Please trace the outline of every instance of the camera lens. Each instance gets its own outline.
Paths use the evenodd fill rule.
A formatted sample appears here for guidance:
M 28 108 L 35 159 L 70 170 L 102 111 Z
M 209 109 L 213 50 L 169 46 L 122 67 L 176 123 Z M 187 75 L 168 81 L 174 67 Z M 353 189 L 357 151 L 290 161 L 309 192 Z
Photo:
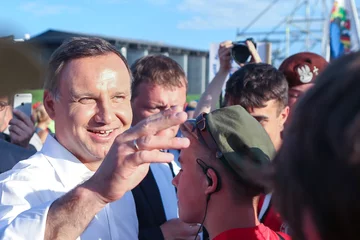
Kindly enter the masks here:
M 235 62 L 239 64 L 247 62 L 247 61 L 250 56 L 250 52 L 247 46 L 248 45 L 240 44 L 236 44 L 232 49 L 232 56 Z

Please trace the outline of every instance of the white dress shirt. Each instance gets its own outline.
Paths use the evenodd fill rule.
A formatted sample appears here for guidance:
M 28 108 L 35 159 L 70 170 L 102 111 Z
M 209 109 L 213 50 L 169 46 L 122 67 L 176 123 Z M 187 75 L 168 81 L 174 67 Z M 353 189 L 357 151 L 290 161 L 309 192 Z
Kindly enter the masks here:
M 44 237 L 47 215 L 49 208 L 54 201 L 93 175 L 93 173 L 52 137 L 48 136 L 42 150 L 30 158 L 20 162 L 11 170 L 0 175 L 0 239 L 43 239 Z M 138 239 L 138 223 L 134 201 L 132 194 L 128 192 L 119 200 L 106 205 L 94 218 L 90 223 L 86 229 L 78 239 L 94 240 L 121 239 L 127 240 Z
M 149 165 L 152 171 L 160 193 L 165 213 L 167 221 L 174 218 L 178 218 L 178 209 L 177 198 L 175 188 L 172 183 L 173 176 L 170 167 L 168 163 L 154 163 Z M 171 162 L 174 174 L 177 175 L 180 169 L 175 161 Z M 178 151 L 169 150 L 170 153 L 174 154 L 174 159 L 178 159 Z

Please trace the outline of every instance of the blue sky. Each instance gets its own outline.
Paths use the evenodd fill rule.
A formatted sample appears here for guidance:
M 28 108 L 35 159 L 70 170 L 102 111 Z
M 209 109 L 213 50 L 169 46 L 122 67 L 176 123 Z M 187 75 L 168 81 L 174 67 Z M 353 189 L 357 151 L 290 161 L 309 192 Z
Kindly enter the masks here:
M 77 32 L 162 42 L 174 45 L 207 50 L 211 42 L 219 42 L 226 39 L 235 40 L 236 34 L 236 28 L 242 29 L 273 0 L 36 0 L 32 1 L 16 0 L 0 0 L 1 20 L 0 29 L 2 33 L 14 34 L 18 37 L 23 37 L 23 33 L 29 33 L 32 37 L 48 29 L 53 29 Z M 272 8 L 251 27 L 250 31 L 269 31 L 294 9 L 297 0 L 279 0 Z M 321 16 L 321 0 L 310 0 L 311 16 Z M 295 17 L 303 17 L 305 13 L 305 7 L 299 7 L 296 12 Z M 271 38 L 284 39 L 284 35 L 272 36 Z M 322 28 L 319 24 L 313 23 L 312 28 Z M 327 0 L 328 4 L 328 11 L 330 11 L 331 0 Z M 284 25 L 277 30 L 285 30 Z M 360 5 L 360 0 L 355 1 Z M 320 50 L 316 47 L 314 51 Z

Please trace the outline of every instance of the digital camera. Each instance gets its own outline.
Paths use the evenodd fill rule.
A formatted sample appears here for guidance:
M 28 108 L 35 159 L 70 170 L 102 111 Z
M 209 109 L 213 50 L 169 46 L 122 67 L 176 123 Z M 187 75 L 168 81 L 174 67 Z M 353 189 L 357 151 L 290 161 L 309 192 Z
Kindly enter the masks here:
M 231 53 L 232 57 L 237 64 L 242 64 L 247 62 L 251 54 L 246 43 L 246 41 L 251 41 L 254 45 L 256 49 L 257 46 L 253 38 L 249 38 L 244 41 L 239 41 L 233 42 L 233 47 L 231 51 Z

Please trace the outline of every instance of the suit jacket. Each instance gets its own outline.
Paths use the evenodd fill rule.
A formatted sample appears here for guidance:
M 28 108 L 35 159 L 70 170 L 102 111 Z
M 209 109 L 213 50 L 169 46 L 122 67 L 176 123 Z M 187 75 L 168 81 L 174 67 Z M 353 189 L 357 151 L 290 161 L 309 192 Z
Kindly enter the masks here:
M 35 150 L 26 149 L 24 148 L 16 145 L 6 141 L 2 139 L 0 139 L 0 173 L 2 173 L 6 171 L 11 169 L 14 166 L 20 161 L 28 158 L 37 152 Z
M 164 238 L 160 226 L 161 225 L 166 222 L 166 217 L 159 189 L 151 169 L 149 169 L 149 172 L 140 184 L 132 190 L 133 195 L 135 202 L 136 208 L 139 224 L 139 240 L 163 240 Z

